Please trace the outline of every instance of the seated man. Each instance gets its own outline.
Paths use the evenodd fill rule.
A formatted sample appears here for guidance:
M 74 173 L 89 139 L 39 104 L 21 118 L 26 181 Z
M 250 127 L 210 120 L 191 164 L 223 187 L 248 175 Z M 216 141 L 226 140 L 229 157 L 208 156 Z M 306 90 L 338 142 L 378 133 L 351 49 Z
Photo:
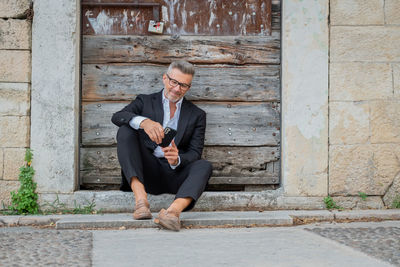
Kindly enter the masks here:
M 117 134 L 117 143 L 118 157 L 122 171 L 122 177 L 121 190 L 128 191 L 133 191 L 135 198 L 135 210 L 133 214 L 134 219 L 148 219 L 152 218 L 147 197 L 147 193 L 158 195 L 164 193 L 176 194 L 175 199 L 167 210 L 162 209 L 154 221 L 166 229 L 180 231 L 180 212 L 192 209 L 203 191 L 211 175 L 212 169 L 210 162 L 200 159 L 204 144 L 206 121 L 206 113 L 184 97 L 190 88 L 194 73 L 194 66 L 186 61 L 172 62 L 163 78 L 164 89 L 157 93 L 146 95 L 138 95 L 135 100 L 112 116 L 112 122 L 120 127 Z M 167 126 L 177 130 L 177 134 L 169 146 L 163 148 L 158 146 L 164 137 L 164 130 Z

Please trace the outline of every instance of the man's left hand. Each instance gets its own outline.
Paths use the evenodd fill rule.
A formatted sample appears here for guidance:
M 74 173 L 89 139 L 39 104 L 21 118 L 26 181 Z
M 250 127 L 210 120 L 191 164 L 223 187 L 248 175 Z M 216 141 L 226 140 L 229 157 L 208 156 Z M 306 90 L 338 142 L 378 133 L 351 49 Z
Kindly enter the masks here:
M 176 146 L 174 140 L 171 142 L 171 146 L 166 147 L 162 148 L 163 152 L 164 152 L 164 156 L 168 161 L 169 164 L 175 166 L 179 163 L 178 157 L 179 155 L 179 151 Z

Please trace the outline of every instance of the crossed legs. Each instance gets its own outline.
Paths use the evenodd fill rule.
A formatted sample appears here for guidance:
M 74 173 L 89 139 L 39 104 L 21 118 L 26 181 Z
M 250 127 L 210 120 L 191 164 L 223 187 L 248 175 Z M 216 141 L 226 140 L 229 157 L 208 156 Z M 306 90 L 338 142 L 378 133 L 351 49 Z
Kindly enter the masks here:
M 135 204 L 137 207 L 139 203 L 143 201 L 147 203 L 147 193 L 146 193 L 144 185 L 141 183 L 137 177 L 132 177 L 131 180 L 131 187 L 135 197 Z M 172 203 L 167 210 L 168 212 L 172 212 L 179 215 L 186 207 L 188 207 L 193 200 L 191 197 L 186 197 L 184 198 L 176 198 Z
M 134 218 L 145 219 L 151 218 L 151 214 L 149 208 L 149 204 L 147 200 L 147 192 L 156 195 L 164 193 L 171 193 L 176 194 L 175 200 L 170 205 L 167 210 L 160 210 L 159 219 L 162 214 L 166 219 L 173 215 L 177 225 L 179 222 L 179 216 L 182 211 L 191 209 L 204 190 L 211 173 L 211 165 L 208 161 L 202 160 L 198 160 L 187 165 L 176 171 L 170 169 L 168 162 L 156 158 L 146 146 L 141 142 L 137 131 L 127 126 L 121 126 L 118 131 L 117 138 L 118 157 L 122 170 L 124 179 L 128 182 L 127 184 L 132 190 L 134 194 L 136 203 L 135 208 Z

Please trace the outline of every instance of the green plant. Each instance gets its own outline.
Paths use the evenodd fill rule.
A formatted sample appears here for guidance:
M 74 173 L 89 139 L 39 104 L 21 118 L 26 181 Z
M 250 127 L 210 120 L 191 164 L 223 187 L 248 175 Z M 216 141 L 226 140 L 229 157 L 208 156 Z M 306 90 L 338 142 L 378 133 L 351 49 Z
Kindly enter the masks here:
M 343 208 L 337 205 L 334 200 L 333 200 L 331 196 L 329 196 L 324 198 L 324 202 L 327 209 L 337 209 L 342 210 Z
M 35 172 L 31 164 L 33 156 L 31 149 L 27 149 L 25 154 L 25 158 L 26 164 L 19 169 L 20 170 L 19 179 L 20 183 L 20 187 L 17 192 L 13 191 L 11 193 L 11 205 L 7 208 L 11 213 L 18 214 L 37 214 L 39 211 L 39 206 L 37 202 L 38 196 L 36 192 L 35 192 L 37 184 L 33 181 L 33 177 Z
M 57 195 L 56 199 L 52 202 L 44 202 L 46 203 L 41 206 L 42 213 L 45 214 L 59 213 L 60 214 L 71 214 L 69 213 L 78 214 L 91 214 L 102 213 L 101 209 L 97 211 L 94 209 L 96 205 L 95 204 L 94 200 L 90 201 L 86 201 L 86 205 L 81 206 L 76 203 L 76 201 L 74 201 L 74 207 L 73 209 L 67 208 L 66 204 L 61 202 L 60 201 L 58 195 Z
M 392 204 L 392 208 L 400 208 L 400 195 L 397 195 L 393 201 Z
M 89 214 L 98 213 L 94 209 L 96 205 L 95 205 L 94 201 L 86 203 L 88 204 L 81 207 L 81 205 L 76 205 L 76 201 L 74 201 L 74 210 L 73 208 L 72 213 L 77 214 Z
M 367 194 L 363 192 L 359 192 L 359 195 L 364 202 L 367 198 Z

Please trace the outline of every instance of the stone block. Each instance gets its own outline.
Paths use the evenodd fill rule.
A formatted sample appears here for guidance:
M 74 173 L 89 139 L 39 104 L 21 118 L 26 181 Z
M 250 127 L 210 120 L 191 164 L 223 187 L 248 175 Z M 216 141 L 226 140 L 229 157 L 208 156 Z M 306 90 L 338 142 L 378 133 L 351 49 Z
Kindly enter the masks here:
M 20 18 L 27 9 L 29 9 L 30 4 L 31 0 L 4 0 L 0 1 L 0 18 Z
M 31 121 L 32 125 L 31 146 L 35 154 L 34 161 L 36 172 L 36 179 L 39 192 L 71 193 L 79 186 L 78 176 L 79 164 L 79 104 L 79 58 L 80 34 L 77 30 L 79 26 L 79 12 L 80 8 L 76 1 L 61 1 L 47 0 L 45 1 L 35 1 L 34 6 L 35 17 L 32 26 L 32 79 L 31 102 Z
M 392 207 L 393 203 L 396 198 L 400 197 L 400 174 L 397 174 L 393 182 L 387 191 L 383 198 L 383 200 L 386 206 L 388 207 Z
M 390 64 L 382 63 L 330 63 L 330 100 L 341 101 L 356 101 L 380 99 L 387 99 L 393 97 L 392 78 L 392 70 Z
M 369 139 L 369 106 L 368 102 L 330 102 L 329 131 L 329 136 L 330 144 L 355 144 L 366 143 Z
M 31 22 L 27 20 L 22 20 L 12 19 L 4 20 L 0 19 L 0 49 L 31 49 Z
M 286 195 L 292 197 L 296 196 L 313 197 L 319 197 L 326 196 L 328 192 L 328 176 L 325 170 L 324 172 L 317 174 L 309 174 L 298 172 L 296 180 L 291 181 L 292 185 L 286 185 L 285 192 L 286 190 Z
M 4 204 L 5 208 L 6 207 L 11 204 L 11 197 L 10 193 L 11 191 L 15 191 L 19 189 L 20 182 L 18 181 L 8 181 L 0 180 L 0 209 L 2 209 Z
M 371 139 L 371 143 L 384 143 L 393 142 L 400 143 L 400 100 L 395 100 L 391 101 L 370 101 L 370 111 Z
M 394 91 L 394 95 L 397 99 L 398 98 L 400 97 L 400 64 L 393 64 L 393 77 Z
M 330 20 L 332 25 L 357 25 L 384 24 L 384 0 L 367 0 L 369 1 L 361 0 L 330 0 Z
M 16 116 L 25 115 L 29 115 L 30 103 L 30 85 L 27 83 L 0 83 L 0 115 L 12 115 Z
M 18 180 L 19 172 L 19 168 L 23 166 L 24 164 L 25 153 L 26 149 L 24 148 L 4 148 L 4 171 L 3 180 Z
M 377 145 L 370 144 L 366 145 L 335 145 L 330 147 L 329 167 L 329 194 L 335 196 L 358 196 L 360 191 L 368 195 L 383 196 L 393 181 L 396 175 L 400 170 L 400 165 L 398 161 L 400 157 L 400 147 L 395 144 L 387 144 Z
M 29 147 L 30 125 L 30 120 L 28 116 L 4 116 L 0 118 L 0 147 Z
M 352 27 L 344 26 L 335 26 L 331 28 L 330 59 L 331 57 L 331 62 L 342 61 L 348 62 L 359 61 L 373 61 L 400 62 L 400 46 L 398 45 L 400 41 L 400 27 L 396 26 L 389 27 L 385 26 L 356 26 Z
M 4 155 L 3 150 L 4 149 L 0 148 L 0 180 L 4 179 L 3 178 L 3 171 L 4 167 L 3 169 L 4 163 Z
M 396 0 L 385 0 L 385 12 L 386 24 L 400 24 L 400 1 Z
M 345 209 L 355 209 L 359 210 L 368 209 L 383 209 L 384 205 L 381 197 L 377 196 L 369 196 L 364 200 L 362 200 L 360 196 L 348 197 L 339 196 L 337 197 L 333 197 L 334 202 L 339 206 Z
M 6 50 L 0 50 L 0 81 L 9 82 L 30 82 L 31 64 L 31 55 L 30 51 Z
M 336 220 L 341 221 L 346 221 L 350 220 L 355 221 L 375 221 L 380 220 L 378 221 L 389 220 L 399 220 L 400 218 L 400 212 L 396 210 L 365 210 L 361 211 L 332 211 L 335 215 Z
M 315 136 L 307 139 L 304 135 L 305 132 L 301 133 L 299 127 L 292 126 L 287 128 L 286 133 L 290 139 L 285 141 L 286 153 L 286 161 L 290 161 L 290 167 L 284 167 L 281 169 L 291 174 L 292 179 L 283 179 L 283 186 L 286 196 L 325 196 L 327 193 L 327 188 L 328 150 L 328 132 L 325 133 L 325 129 L 321 129 L 321 136 Z M 326 131 L 328 128 L 328 119 L 326 119 Z M 308 124 L 310 128 L 312 123 L 308 121 L 307 126 Z
M 326 194 L 327 190 L 328 140 L 328 127 L 329 57 L 329 1 L 286 1 L 282 8 L 282 69 L 282 169 L 282 178 L 285 195 L 290 196 L 320 196 Z

